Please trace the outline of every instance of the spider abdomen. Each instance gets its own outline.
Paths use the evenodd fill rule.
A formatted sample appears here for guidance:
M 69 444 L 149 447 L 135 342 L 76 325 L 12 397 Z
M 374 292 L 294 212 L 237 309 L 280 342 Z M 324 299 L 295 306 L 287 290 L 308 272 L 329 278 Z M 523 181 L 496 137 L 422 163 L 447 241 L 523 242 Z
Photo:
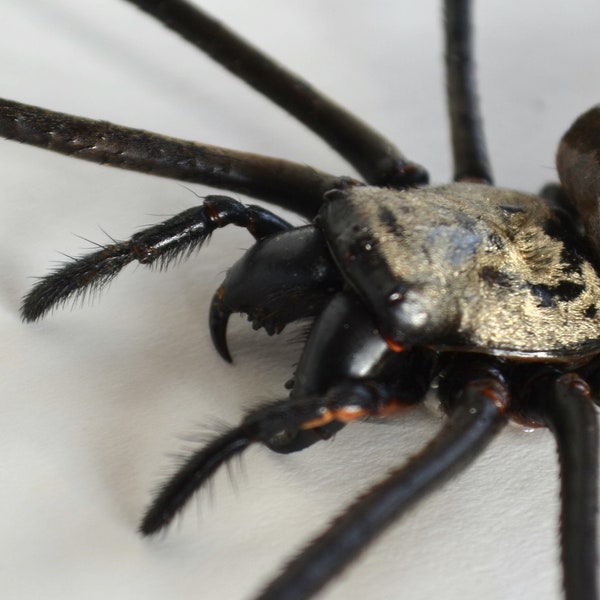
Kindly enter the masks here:
M 385 338 L 401 345 L 425 345 L 438 349 L 452 348 L 506 356 L 564 359 L 600 351 L 600 316 L 596 302 L 600 295 L 600 279 L 583 240 L 574 227 L 545 200 L 536 196 L 478 184 L 456 183 L 401 191 L 371 187 L 358 187 L 331 193 L 319 216 L 334 258 L 343 274 L 373 312 Z
M 600 169 L 598 149 L 600 145 L 600 106 L 594 106 L 578 118 L 564 135 L 559 146 L 556 159 L 558 171 L 563 188 L 569 201 L 573 203 L 581 217 L 590 240 L 598 253 L 600 249 Z

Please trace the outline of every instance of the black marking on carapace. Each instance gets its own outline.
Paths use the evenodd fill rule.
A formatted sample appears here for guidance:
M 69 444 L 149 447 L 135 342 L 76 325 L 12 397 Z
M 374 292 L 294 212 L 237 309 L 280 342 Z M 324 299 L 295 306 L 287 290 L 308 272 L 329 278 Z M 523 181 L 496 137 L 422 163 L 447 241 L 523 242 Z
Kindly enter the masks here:
M 522 213 L 526 212 L 525 208 L 524 208 L 520 206 L 514 206 L 500 205 L 499 207 L 502 211 L 511 215 L 514 214 Z
M 539 302 L 538 306 L 542 308 L 550 308 L 555 306 L 555 298 L 550 290 L 550 286 L 539 284 L 535 285 L 531 285 L 530 287 L 532 295 L 538 298 Z
M 487 238 L 489 245 L 488 251 L 492 252 L 504 250 L 505 246 L 506 246 L 504 241 L 501 236 L 496 233 L 492 232 Z
M 582 275 L 582 264 L 587 261 L 594 265 L 593 254 L 591 249 L 577 233 L 565 214 L 563 219 L 549 219 L 543 224 L 542 229 L 549 237 L 562 243 L 562 247 L 560 257 L 563 263 L 562 270 L 565 275 Z
M 566 275 L 582 275 L 582 271 L 581 266 L 584 261 L 583 257 L 573 248 L 569 246 L 564 246 L 560 254 L 561 261 L 563 262 L 562 272 Z
M 584 285 L 577 284 L 569 281 L 564 280 L 553 286 L 549 286 L 545 284 L 529 284 L 531 293 L 540 300 L 539 307 L 546 308 L 555 306 L 557 302 L 570 302 L 578 298 L 585 289 Z
M 479 271 L 479 275 L 482 281 L 483 281 L 491 286 L 511 287 L 513 280 L 511 276 L 489 265 L 482 267 Z
M 388 232 L 397 235 L 401 236 L 404 231 L 404 226 L 399 222 L 396 214 L 387 207 L 383 206 L 384 207 L 380 207 L 377 214 L 383 228 Z
M 596 316 L 597 312 L 597 308 L 595 304 L 590 304 L 584 311 L 584 316 L 588 318 L 592 319 Z

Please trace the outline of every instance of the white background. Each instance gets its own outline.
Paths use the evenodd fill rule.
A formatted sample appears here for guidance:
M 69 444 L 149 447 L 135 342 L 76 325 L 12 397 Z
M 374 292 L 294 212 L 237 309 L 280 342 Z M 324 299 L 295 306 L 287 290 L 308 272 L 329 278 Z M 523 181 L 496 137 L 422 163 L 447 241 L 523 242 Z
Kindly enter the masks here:
M 298 549 L 351 500 L 431 438 L 440 422 L 421 408 L 394 426 L 359 424 L 345 429 L 335 440 L 295 455 L 281 456 L 256 447 L 247 452 L 242 467 L 216 477 L 209 502 L 205 494 L 163 538 L 144 540 L 134 532 L 153 488 L 172 470 L 172 454 L 196 446 L 187 442 L 224 421 L 235 425 L 244 409 L 263 399 L 281 397 L 300 348 L 293 332 L 275 339 L 252 331 L 245 320 L 234 318 L 229 337 L 235 365 L 227 365 L 212 351 L 207 329 L 207 306 L 226 269 L 252 241 L 246 232 L 232 228 L 218 233 L 199 255 L 164 274 L 130 266 L 94 303 L 56 313 L 40 324 L 26 325 L 19 321 L 20 298 L 64 253 L 77 255 L 90 245 L 77 236 L 103 242 L 108 234 L 123 239 L 140 227 L 197 203 L 194 193 L 178 183 L 89 164 L 9 142 L 0 142 L 0 416 L 0 588 L 3 598 L 248 599 Z M 0 27 L 1 94 L 9 98 L 172 135 L 289 158 L 338 174 L 353 174 L 322 142 L 168 31 L 120 0 L 2 0 Z M 471 469 L 431 497 L 383 536 L 350 571 L 321 594 L 322 599 L 476 599 L 558 598 L 557 469 L 552 438 L 545 430 L 528 434 L 509 427 Z M 451 172 L 441 64 L 440 9 L 437 2 L 287 0 L 204 0 L 205 7 L 384 132 L 412 158 L 428 166 L 435 182 L 448 181 Z M 600 4 L 586 1 L 490 0 L 478 6 L 478 64 L 489 145 L 497 183 L 532 192 L 556 177 L 552 159 L 558 139 L 573 119 L 600 98 Z

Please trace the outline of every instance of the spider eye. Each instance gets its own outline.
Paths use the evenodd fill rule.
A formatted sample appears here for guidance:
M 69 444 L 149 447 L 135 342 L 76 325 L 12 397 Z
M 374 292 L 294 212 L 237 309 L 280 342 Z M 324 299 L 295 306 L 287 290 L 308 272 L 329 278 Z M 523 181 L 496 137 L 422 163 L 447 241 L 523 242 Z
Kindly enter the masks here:
M 393 291 L 389 293 L 387 297 L 387 301 L 389 305 L 394 305 L 403 302 L 406 296 L 408 289 L 408 285 L 404 284 L 400 284 L 402 285 L 397 286 Z
M 411 337 L 420 336 L 427 327 L 431 320 L 430 315 L 432 313 L 427 304 L 427 298 L 421 294 L 418 290 L 408 289 L 404 292 L 396 291 L 388 296 L 388 306 L 383 315 L 383 316 L 392 338 L 399 342 L 410 341 Z

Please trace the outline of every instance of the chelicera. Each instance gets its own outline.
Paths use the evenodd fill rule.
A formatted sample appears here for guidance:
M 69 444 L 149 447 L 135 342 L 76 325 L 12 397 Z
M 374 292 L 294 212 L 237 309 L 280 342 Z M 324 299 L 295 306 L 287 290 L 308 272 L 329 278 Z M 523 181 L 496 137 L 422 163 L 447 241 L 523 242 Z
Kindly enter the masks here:
M 471 82 L 467 3 L 447 3 L 448 72 L 457 184 L 428 187 L 424 170 L 403 157 L 391 144 L 309 89 L 290 85 L 290 79 L 185 3 L 135 2 L 199 45 L 210 45 L 214 56 L 314 129 L 357 168 L 365 183 L 329 175 L 292 163 L 187 143 L 49 112 L 6 101 L 0 109 L 3 135 L 93 160 L 242 192 L 293 210 L 313 221 L 297 229 L 264 208 L 244 206 L 230 196 L 209 196 L 201 206 L 67 265 L 38 283 L 24 302 L 23 317 L 33 321 L 58 304 L 109 281 L 129 261 L 164 264 L 199 247 L 216 228 L 231 224 L 247 228 L 258 242 L 229 272 L 211 306 L 210 327 L 217 350 L 229 360 L 225 334 L 230 313 L 245 312 L 257 326 L 275 334 L 295 320 L 317 317 L 294 377 L 291 398 L 252 411 L 239 427 L 227 431 L 193 456 L 166 484 L 141 524 L 146 534 L 162 529 L 218 466 L 256 441 L 282 453 L 298 450 L 330 436 L 348 421 L 369 416 L 390 417 L 421 401 L 433 382 L 449 415 L 446 427 L 420 455 L 362 498 L 268 587 L 260 598 L 308 597 L 347 564 L 382 528 L 431 487 L 471 460 L 509 416 L 521 422 L 546 424 L 556 432 L 563 463 L 563 505 L 562 536 L 566 594 L 570 598 L 595 598 L 596 431 L 590 399 L 596 393 L 599 338 L 597 251 L 580 232 L 581 226 L 566 198 L 577 206 L 593 241 L 596 226 L 595 192 L 580 184 L 582 172 L 592 172 L 585 163 L 599 145 L 587 132 L 596 130 L 596 110 L 585 115 L 564 138 L 558 158 L 563 188 L 551 187 L 539 198 L 492 187 Z M 221 35 L 228 42 L 217 48 L 209 40 Z

